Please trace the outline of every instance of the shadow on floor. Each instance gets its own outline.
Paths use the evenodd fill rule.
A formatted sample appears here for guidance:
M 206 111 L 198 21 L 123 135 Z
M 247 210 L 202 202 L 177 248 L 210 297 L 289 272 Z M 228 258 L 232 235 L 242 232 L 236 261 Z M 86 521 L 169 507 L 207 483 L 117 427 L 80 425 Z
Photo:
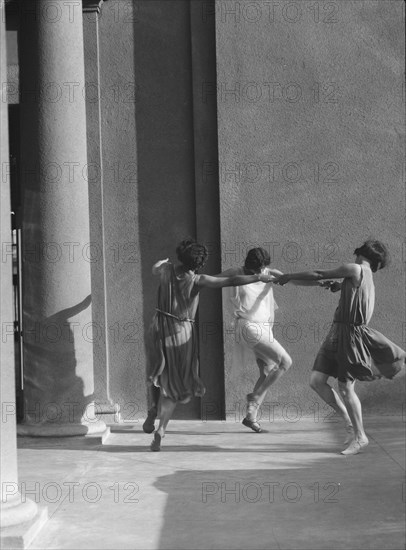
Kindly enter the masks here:
M 272 550 L 281 548 L 318 550 L 333 549 L 400 549 L 404 540 L 404 519 L 400 503 L 395 500 L 392 488 L 382 481 L 367 485 L 359 481 L 359 462 L 351 473 L 344 459 L 341 463 L 334 462 L 334 468 L 326 468 L 327 460 L 315 460 L 303 464 L 303 468 L 268 469 L 204 470 L 186 470 L 158 478 L 154 485 L 158 490 L 168 494 L 159 544 L 160 549 L 212 548 L 221 549 L 251 548 Z

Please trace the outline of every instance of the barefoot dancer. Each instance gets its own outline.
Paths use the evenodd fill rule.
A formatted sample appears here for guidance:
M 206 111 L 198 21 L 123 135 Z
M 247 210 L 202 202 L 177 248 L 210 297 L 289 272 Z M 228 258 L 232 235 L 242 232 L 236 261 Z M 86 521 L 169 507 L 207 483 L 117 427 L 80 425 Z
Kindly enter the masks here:
M 272 283 L 257 282 L 246 286 L 232 288 L 229 292 L 235 320 L 235 328 L 234 361 L 241 363 L 245 366 L 249 361 L 252 352 L 255 357 L 260 374 L 252 393 L 247 394 L 247 413 L 242 423 L 257 433 L 261 432 L 261 427 L 257 419 L 257 413 L 271 385 L 275 383 L 291 366 L 292 360 L 288 353 L 274 337 L 272 330 L 275 316 L 274 312 L 277 307 L 274 300 Z M 243 267 L 230 268 L 218 276 L 224 276 L 266 273 L 274 277 L 283 275 L 281 271 L 269 268 L 270 260 L 270 255 L 264 248 L 258 247 L 248 251 Z M 318 282 L 309 282 L 297 281 L 296 284 L 319 285 Z
M 153 267 L 153 274 L 160 276 L 158 296 L 158 306 L 151 325 L 147 349 L 148 363 L 147 367 L 148 382 L 160 390 L 160 421 L 151 446 L 151 451 L 158 451 L 168 423 L 178 402 L 187 404 L 193 396 L 201 396 L 206 392 L 198 373 L 198 360 L 197 337 L 194 321 L 199 301 L 199 293 L 202 288 L 218 288 L 248 284 L 259 281 L 268 282 L 272 279 L 268 274 L 239 275 L 228 277 L 216 277 L 205 275 L 199 275 L 195 272 L 204 265 L 208 257 L 207 248 L 190 239 L 181 242 L 176 250 L 179 264 L 174 265 L 167 260 L 157 262 Z M 153 411 L 150 410 L 147 427 L 153 424 Z
M 375 292 L 372 273 L 385 267 L 388 257 L 387 249 L 380 241 L 369 240 L 354 251 L 356 258 L 354 263 L 348 263 L 332 270 L 318 270 L 281 275 L 275 282 L 282 285 L 294 279 L 314 280 L 343 278 L 342 283 L 330 281 L 324 284 L 334 291 L 341 290 L 340 300 L 334 316 L 332 326 L 316 358 L 313 368 L 310 384 L 323 400 L 344 418 L 351 436 L 347 441 L 348 447 L 341 453 L 345 455 L 358 454 L 362 448 L 367 446 L 368 442 L 363 425 L 361 403 L 354 389 L 355 380 L 368 381 L 383 377 L 390 379 L 405 369 L 406 352 L 386 338 L 384 335 L 368 326 L 374 307 Z M 339 391 L 343 399 L 344 403 L 327 382 L 330 375 L 338 379 Z

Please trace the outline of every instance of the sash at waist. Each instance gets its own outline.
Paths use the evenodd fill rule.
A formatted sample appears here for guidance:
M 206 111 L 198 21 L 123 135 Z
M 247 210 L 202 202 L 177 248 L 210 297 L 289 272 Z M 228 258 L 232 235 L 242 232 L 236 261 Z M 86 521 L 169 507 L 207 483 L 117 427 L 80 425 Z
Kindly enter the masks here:
M 177 316 L 161 310 L 158 308 L 156 308 L 156 311 L 161 314 L 165 316 L 173 318 L 180 322 L 188 322 L 195 323 L 195 321 L 194 319 L 186 318 L 187 317 L 183 318 Z

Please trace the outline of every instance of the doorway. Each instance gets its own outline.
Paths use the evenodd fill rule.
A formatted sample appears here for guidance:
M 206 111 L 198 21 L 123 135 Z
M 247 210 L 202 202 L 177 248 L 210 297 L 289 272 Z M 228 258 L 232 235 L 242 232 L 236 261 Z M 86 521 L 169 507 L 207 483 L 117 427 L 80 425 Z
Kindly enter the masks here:
M 150 276 L 152 263 L 169 256 L 171 260 L 176 260 L 175 249 L 178 242 L 190 236 L 209 246 L 211 257 L 203 272 L 213 274 L 221 271 L 219 199 L 217 129 L 217 108 L 215 95 L 203 98 L 202 91 L 208 82 L 216 86 L 215 20 L 201 17 L 201 5 L 190 0 L 158 1 L 138 0 L 137 5 L 137 20 L 134 30 L 134 48 L 137 95 L 137 145 L 139 220 L 139 232 L 141 239 L 141 256 L 144 297 L 144 326 L 148 327 L 156 302 L 156 281 Z M 222 312 L 220 291 L 205 290 L 201 295 L 198 319 L 200 350 L 200 375 L 207 388 L 205 396 L 176 409 L 174 418 L 211 420 L 224 418 L 224 368 L 221 324 Z M 219 329 L 211 332 L 208 340 L 208 328 L 216 324 Z

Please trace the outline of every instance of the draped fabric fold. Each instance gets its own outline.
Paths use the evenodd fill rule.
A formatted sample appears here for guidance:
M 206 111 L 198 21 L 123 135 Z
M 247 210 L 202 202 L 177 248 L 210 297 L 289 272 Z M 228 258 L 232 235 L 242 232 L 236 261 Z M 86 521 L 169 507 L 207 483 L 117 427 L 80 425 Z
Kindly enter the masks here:
M 148 332 L 146 345 L 147 357 L 147 382 L 160 388 L 162 395 L 186 404 L 193 396 L 202 396 L 205 392 L 205 388 L 199 376 L 198 347 L 198 340 L 194 321 L 199 301 L 199 294 L 194 291 L 194 286 L 199 276 L 195 274 L 187 273 L 177 276 L 173 265 L 168 262 L 161 266 L 159 275 L 160 279 L 158 294 L 158 306 Z
M 341 291 L 340 301 L 335 313 L 333 325 L 328 337 L 337 341 L 337 358 L 342 378 L 356 379 L 366 381 L 372 380 L 383 377 L 391 379 L 405 369 L 406 352 L 378 331 L 368 326 L 374 309 L 375 291 L 371 270 L 361 265 L 361 282 L 358 287 L 354 287 L 350 279 L 344 279 Z

